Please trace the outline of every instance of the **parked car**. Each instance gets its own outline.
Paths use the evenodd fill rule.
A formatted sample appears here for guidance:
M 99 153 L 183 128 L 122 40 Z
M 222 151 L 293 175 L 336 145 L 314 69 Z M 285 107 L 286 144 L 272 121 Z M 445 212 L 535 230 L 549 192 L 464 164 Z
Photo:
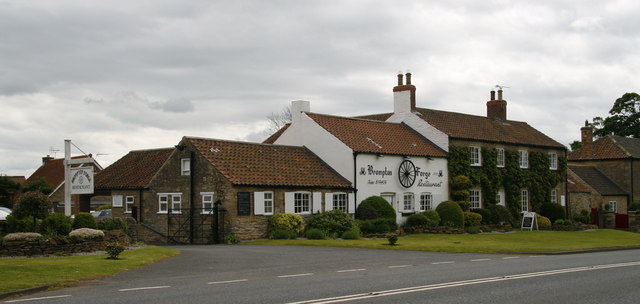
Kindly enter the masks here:
M 91 213 L 96 220 L 103 219 L 110 219 L 112 216 L 112 210 L 110 209 L 103 209 L 105 210 L 100 210 L 92 211 Z
M 0 220 L 6 220 L 6 216 L 7 216 L 12 213 L 12 210 L 9 209 L 5 207 L 0 207 Z

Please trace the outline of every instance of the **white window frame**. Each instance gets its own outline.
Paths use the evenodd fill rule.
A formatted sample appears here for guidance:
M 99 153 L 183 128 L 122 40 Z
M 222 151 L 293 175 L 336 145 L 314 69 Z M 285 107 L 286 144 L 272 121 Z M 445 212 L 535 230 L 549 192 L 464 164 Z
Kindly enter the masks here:
M 135 202 L 135 200 L 134 196 L 126 196 L 125 199 L 125 203 L 124 207 L 125 207 L 124 213 L 132 213 L 132 208 Z
M 557 153 L 553 152 L 549 152 L 549 158 L 550 166 L 550 170 L 557 170 L 558 168 L 558 158 Z
M 267 192 L 263 192 L 263 214 L 267 215 L 271 215 L 274 214 L 275 205 L 274 202 L 274 192 L 272 191 L 265 191 Z
M 414 193 L 408 192 L 403 193 L 402 210 L 404 212 L 412 212 L 414 211 L 415 201 L 415 197 Z
M 181 175 L 184 176 L 189 176 L 190 174 L 191 169 L 190 166 L 190 158 L 182 158 L 181 161 Z
M 501 189 L 496 193 L 496 201 L 498 205 L 506 206 L 505 205 L 505 200 L 504 191 L 505 190 Z
M 299 214 L 310 214 L 311 212 L 312 196 L 311 192 L 294 192 L 294 196 L 293 207 L 294 213 Z
M 202 209 L 201 214 L 208 214 L 213 212 L 214 202 L 214 192 L 201 192 Z
M 528 212 L 529 208 L 529 197 L 528 190 L 524 189 L 522 189 L 521 192 L 521 212 Z
M 167 214 L 170 206 L 173 214 L 181 214 L 182 198 L 182 193 L 158 193 L 158 214 Z M 178 204 L 178 211 L 174 208 L 176 203 Z M 161 200 L 165 197 L 165 201 Z M 162 210 L 164 205 L 165 210 Z M 177 202 L 175 201 L 177 197 Z
M 477 146 L 471 146 L 469 147 L 470 155 L 470 165 L 473 166 L 481 166 L 482 164 L 482 158 L 481 147 Z
M 550 193 L 550 199 L 551 203 L 558 203 L 557 198 L 558 198 L 557 193 L 558 193 L 556 189 L 552 189 Z
M 332 202 L 331 204 L 332 210 L 341 210 L 345 212 L 346 214 L 348 211 L 348 196 L 346 192 L 338 192 L 336 193 L 332 193 Z
M 529 168 L 529 161 L 528 150 L 518 150 L 519 154 L 519 162 L 520 168 L 525 169 Z
M 481 208 L 481 190 L 479 189 L 473 189 L 469 190 L 469 192 L 470 195 L 469 200 L 471 204 L 470 205 L 470 209 L 477 209 Z
M 613 200 L 614 201 L 609 201 L 610 208 L 610 212 L 611 211 L 615 213 L 617 213 L 618 210 L 617 206 L 617 204 L 618 206 L 617 201 Z
M 504 148 L 496 148 L 497 154 L 497 158 L 496 160 L 497 164 L 496 166 L 500 168 L 506 167 L 505 166 L 505 152 Z
M 430 193 L 421 193 L 420 196 L 419 211 L 433 210 L 433 195 Z
M 112 207 L 123 207 L 123 195 L 113 195 L 112 198 Z

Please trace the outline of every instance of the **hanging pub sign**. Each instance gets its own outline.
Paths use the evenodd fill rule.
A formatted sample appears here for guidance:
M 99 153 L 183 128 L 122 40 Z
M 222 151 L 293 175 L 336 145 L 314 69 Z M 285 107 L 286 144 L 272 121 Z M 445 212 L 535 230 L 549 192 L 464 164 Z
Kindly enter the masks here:
M 74 168 L 70 168 L 71 181 L 70 186 L 71 194 L 94 194 L 94 174 L 93 167 L 76 167 Z

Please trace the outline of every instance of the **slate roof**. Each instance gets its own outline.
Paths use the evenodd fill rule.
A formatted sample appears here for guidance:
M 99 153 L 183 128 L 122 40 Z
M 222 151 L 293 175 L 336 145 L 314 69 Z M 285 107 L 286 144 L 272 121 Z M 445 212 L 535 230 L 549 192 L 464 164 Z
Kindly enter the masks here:
M 564 150 L 565 146 L 547 136 L 524 122 L 508 120 L 504 121 L 498 119 L 481 116 L 444 111 L 421 108 L 416 108 L 417 115 L 434 127 L 448 135 L 450 138 L 457 139 L 486 141 L 498 143 L 534 146 L 557 148 Z M 358 118 L 362 118 L 385 121 L 394 113 L 387 113 L 385 114 L 379 114 L 360 116 Z
M 337 138 L 354 151 L 365 153 L 375 153 L 401 155 L 422 156 L 445 157 L 447 153 L 442 150 L 404 124 L 383 122 L 371 120 L 341 117 L 311 113 L 306 113 L 309 117 Z
M 109 189 L 132 189 L 147 188 L 149 184 L 158 171 L 164 164 L 174 150 L 174 148 L 163 148 L 165 149 L 142 150 L 132 151 L 100 172 L 95 177 L 95 188 L 104 190 Z
M 38 180 L 42 178 L 49 184 L 56 187 L 64 182 L 64 158 L 59 158 L 57 159 L 51 159 L 41 166 L 30 176 L 26 179 L 25 183 L 30 183 Z M 72 159 L 83 158 L 87 156 L 73 156 Z M 75 167 L 78 165 L 72 165 Z
M 183 138 L 193 145 L 201 156 L 205 158 L 234 185 L 269 186 L 315 187 L 351 188 L 351 183 L 331 168 L 318 157 L 305 147 L 287 146 L 211 139 L 190 137 Z
M 640 139 L 635 138 L 631 138 L 613 135 L 608 135 L 595 140 L 592 144 L 592 154 L 585 158 L 581 158 L 581 149 L 574 150 L 567 156 L 568 160 L 594 160 L 617 159 L 633 158 L 640 159 Z
M 587 185 L 577 174 L 570 170 L 567 170 L 567 191 L 571 193 L 590 193 L 592 192 L 592 188 Z
M 609 178 L 596 168 L 591 166 L 571 166 L 571 165 L 567 168 L 572 171 L 592 188 L 602 195 L 629 195 L 624 190 L 612 181 Z

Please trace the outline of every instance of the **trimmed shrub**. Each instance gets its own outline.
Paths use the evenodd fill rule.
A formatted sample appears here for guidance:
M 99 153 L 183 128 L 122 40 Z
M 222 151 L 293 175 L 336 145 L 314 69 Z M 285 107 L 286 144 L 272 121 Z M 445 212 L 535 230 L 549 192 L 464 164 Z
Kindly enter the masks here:
M 364 220 L 375 219 L 380 217 L 376 209 L 370 204 L 360 204 L 356 210 L 355 214 L 355 218 L 358 219 Z
M 539 229 L 544 229 L 542 230 L 550 229 L 551 227 L 551 221 L 547 217 L 537 214 L 536 213 L 536 218 L 538 225 Z
M 383 198 L 379 196 L 371 196 L 360 203 L 357 209 L 363 208 L 363 205 L 369 205 L 373 207 L 378 214 L 378 218 L 388 218 L 396 220 L 396 213 L 392 206 Z M 356 210 L 356 219 L 364 219 L 366 218 L 358 218 L 358 210 Z
M 472 212 L 480 214 L 482 217 L 481 225 L 488 225 L 492 223 L 492 215 L 490 210 L 488 209 L 476 208 L 478 209 L 473 209 L 471 210 Z
M 466 212 L 470 210 L 471 202 L 467 201 L 456 201 L 456 202 L 464 212 Z
M 73 229 L 75 229 L 86 228 L 97 229 L 97 224 L 95 219 L 90 213 L 86 213 L 83 212 L 76 214 L 74 219 L 73 222 Z
M 30 232 L 20 232 L 16 233 L 10 233 L 3 237 L 3 241 L 33 241 L 38 239 L 42 237 L 42 235 L 38 233 Z
M 119 256 L 125 249 L 126 248 L 122 245 L 117 243 L 108 243 L 105 248 L 105 250 L 109 256 L 108 259 L 115 259 L 117 260 Z
M 358 226 L 363 234 L 369 234 L 386 233 L 397 230 L 397 224 L 394 219 L 378 218 L 379 219 L 367 220 L 358 220 L 357 222 Z
M 298 234 L 295 232 L 289 230 L 281 229 L 274 229 L 270 234 L 270 239 L 296 239 Z
M 587 209 L 583 209 L 582 211 L 581 209 L 580 215 L 575 218 L 575 220 L 583 224 L 587 224 L 586 225 L 592 224 L 593 220 L 592 220 L 590 211 Z
M 494 224 L 499 225 L 508 223 L 512 223 L 513 219 L 513 217 L 509 210 L 505 207 L 501 205 L 491 205 L 486 208 L 490 211 L 491 215 L 491 222 Z
M 4 225 L 2 225 L 3 229 L 2 234 L 16 233 L 21 232 L 35 232 L 37 229 L 37 224 L 35 224 L 36 220 L 30 216 L 26 218 L 22 219 L 17 219 L 14 215 L 10 214 L 6 218 Z
M 70 218 L 61 213 L 50 213 L 43 221 L 41 227 L 42 232 L 47 235 L 54 236 L 67 236 L 71 232 L 72 228 L 72 222 Z
M 333 238 L 340 236 L 346 231 L 350 229 L 355 226 L 355 222 L 350 215 L 341 210 L 332 210 L 330 211 L 324 212 L 314 216 L 310 223 L 308 225 L 309 228 L 316 228 L 320 230 L 327 236 Z
M 398 240 L 398 235 L 394 233 L 390 233 L 392 234 L 387 235 L 388 244 L 392 246 L 395 246 Z
M 104 231 L 88 228 L 79 228 L 81 229 L 76 229 L 71 231 L 69 234 L 70 238 L 71 237 L 79 239 L 92 240 L 104 239 Z
M 405 224 L 405 228 L 406 227 L 425 226 L 427 226 L 429 221 L 429 220 L 425 214 L 421 213 L 414 213 L 416 214 L 411 214 L 407 219 Z
M 462 228 L 464 224 L 464 214 L 462 210 L 459 205 L 455 202 L 451 201 L 444 201 L 437 206 L 436 211 L 439 215 L 441 220 L 439 225 L 446 226 L 457 228 Z
M 356 226 L 351 229 L 347 231 L 346 231 L 342 234 L 341 238 L 345 240 L 351 240 L 360 239 L 361 235 L 361 233 L 358 227 Z
M 434 227 L 438 226 L 439 225 L 441 220 L 439 214 L 434 210 L 427 210 L 421 213 L 427 217 L 428 221 L 427 226 Z
M 477 226 L 471 226 L 467 228 L 467 233 L 472 234 L 476 234 L 480 233 L 480 228 Z
M 304 231 L 305 225 L 304 221 L 300 215 L 288 213 L 277 213 L 272 216 L 269 220 L 269 230 L 272 231 L 280 230 L 284 230 L 292 232 L 297 236 Z
M 124 220 L 120 218 L 112 218 L 110 219 L 106 219 L 97 221 L 97 226 L 99 230 L 107 231 L 118 230 L 128 231 L 128 226 Z
M 565 212 L 564 207 L 559 204 L 555 203 L 543 203 L 540 208 L 540 215 L 547 217 L 551 222 L 554 222 L 559 219 L 565 219 Z
M 467 227 L 471 227 L 478 226 L 481 224 L 482 220 L 482 216 L 481 214 L 469 211 L 465 211 L 464 214 L 464 226 Z
M 48 215 L 52 205 L 50 201 L 48 196 L 39 191 L 31 191 L 23 194 L 20 198 L 17 204 L 14 208 L 12 214 L 19 219 L 23 219 L 30 216 L 39 219 L 44 219 Z
M 325 235 L 322 230 L 321 230 L 317 228 L 309 228 L 305 233 L 305 237 L 309 239 L 314 239 L 316 240 L 325 238 Z

